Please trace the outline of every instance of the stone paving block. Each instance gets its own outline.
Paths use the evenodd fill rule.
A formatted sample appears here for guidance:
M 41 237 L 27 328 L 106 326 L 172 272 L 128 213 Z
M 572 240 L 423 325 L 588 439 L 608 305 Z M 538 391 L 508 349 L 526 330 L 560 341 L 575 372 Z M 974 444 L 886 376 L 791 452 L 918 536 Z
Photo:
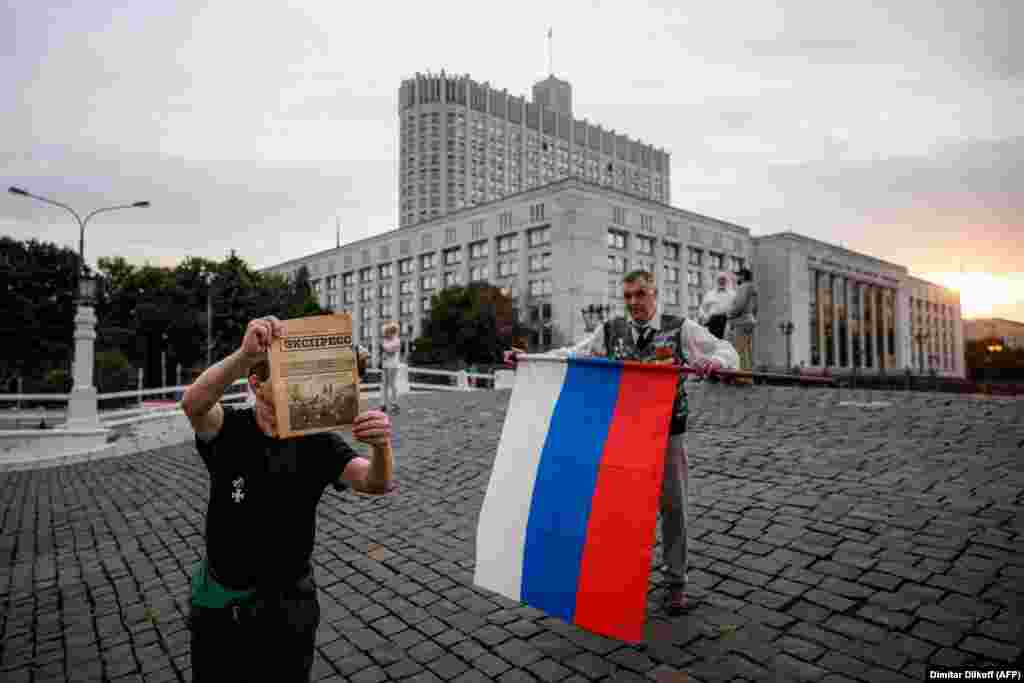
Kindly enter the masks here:
M 1021 653 L 1020 644 L 1012 645 L 979 636 L 968 636 L 957 646 L 961 650 L 978 655 L 990 661 L 1009 663 L 1016 661 Z

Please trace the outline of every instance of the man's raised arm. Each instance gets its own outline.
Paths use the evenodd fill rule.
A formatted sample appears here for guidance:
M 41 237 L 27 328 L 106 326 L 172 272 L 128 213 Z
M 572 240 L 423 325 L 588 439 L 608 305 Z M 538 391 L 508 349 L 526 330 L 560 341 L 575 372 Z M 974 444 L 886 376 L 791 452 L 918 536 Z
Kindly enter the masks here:
M 185 391 L 181 404 L 183 411 L 189 419 L 197 435 L 205 441 L 212 439 L 220 430 L 223 423 L 223 409 L 219 402 L 227 388 L 236 381 L 246 377 L 253 365 L 265 358 L 273 337 L 282 335 L 283 325 L 275 318 L 269 317 L 249 322 L 241 347 L 229 356 L 205 370 Z

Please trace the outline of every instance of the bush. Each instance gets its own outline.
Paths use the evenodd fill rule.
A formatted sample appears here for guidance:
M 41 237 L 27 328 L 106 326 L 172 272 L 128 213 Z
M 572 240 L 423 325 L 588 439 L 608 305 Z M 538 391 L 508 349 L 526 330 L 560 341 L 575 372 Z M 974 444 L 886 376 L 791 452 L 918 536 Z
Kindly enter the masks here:
M 63 369 L 58 368 L 49 371 L 46 375 L 45 381 L 48 388 L 55 393 L 67 393 L 71 391 L 72 387 L 72 378 L 69 372 Z

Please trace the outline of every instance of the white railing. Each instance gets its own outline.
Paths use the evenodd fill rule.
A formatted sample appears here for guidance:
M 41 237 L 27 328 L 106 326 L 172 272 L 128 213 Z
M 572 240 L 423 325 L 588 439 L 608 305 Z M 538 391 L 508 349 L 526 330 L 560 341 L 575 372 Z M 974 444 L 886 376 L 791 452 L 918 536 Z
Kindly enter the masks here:
M 138 406 L 99 411 L 99 418 L 105 426 L 115 426 L 146 419 L 153 419 L 180 410 L 180 396 L 190 385 L 183 384 L 156 388 L 129 390 L 97 394 L 97 402 L 123 399 L 136 399 Z M 396 385 L 399 394 L 438 391 L 468 391 L 495 388 L 497 374 L 473 373 L 465 371 L 450 371 L 401 365 L 399 369 Z M 0 410 L 0 429 L 13 422 L 15 428 L 37 425 L 42 419 L 50 428 L 62 421 L 67 408 L 20 410 L 21 402 L 42 402 L 67 403 L 71 394 L 63 393 L 47 394 L 0 394 L 0 405 L 13 403 L 17 406 L 8 410 Z M 365 371 L 365 377 L 374 376 L 376 381 L 365 381 L 360 383 L 361 393 L 379 395 L 382 384 L 381 369 L 372 368 Z M 250 394 L 246 388 L 248 380 L 240 379 L 233 383 L 223 400 L 231 401 L 250 400 Z M 444 384 L 410 381 L 411 377 L 416 375 L 428 377 L 447 377 L 451 382 Z M 145 405 L 144 398 L 159 396 L 171 397 L 162 405 Z

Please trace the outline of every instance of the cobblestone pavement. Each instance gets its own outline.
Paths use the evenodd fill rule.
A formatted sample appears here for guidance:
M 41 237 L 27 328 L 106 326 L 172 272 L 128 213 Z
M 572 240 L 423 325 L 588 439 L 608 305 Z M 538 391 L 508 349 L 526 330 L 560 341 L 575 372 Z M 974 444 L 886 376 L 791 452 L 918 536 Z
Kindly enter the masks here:
M 691 590 L 703 599 L 690 615 L 672 619 L 658 612 L 660 574 L 653 572 L 647 641 L 637 647 L 595 636 L 472 586 L 475 528 L 510 393 L 505 391 L 407 397 L 396 420 L 398 493 L 378 499 L 328 491 L 321 503 L 315 560 L 322 607 L 315 680 L 359 681 L 672 681 L 685 670 L 693 681 L 922 681 L 927 664 L 1020 663 L 1024 609 L 1024 499 L 1024 402 L 922 394 L 839 394 L 835 390 L 699 385 L 693 391 L 690 435 L 693 505 Z M 0 681 L 190 681 L 186 624 L 189 575 L 201 552 L 208 475 L 189 443 L 89 463 L 0 475 Z M 889 407 L 840 406 L 839 401 L 888 401 Z

